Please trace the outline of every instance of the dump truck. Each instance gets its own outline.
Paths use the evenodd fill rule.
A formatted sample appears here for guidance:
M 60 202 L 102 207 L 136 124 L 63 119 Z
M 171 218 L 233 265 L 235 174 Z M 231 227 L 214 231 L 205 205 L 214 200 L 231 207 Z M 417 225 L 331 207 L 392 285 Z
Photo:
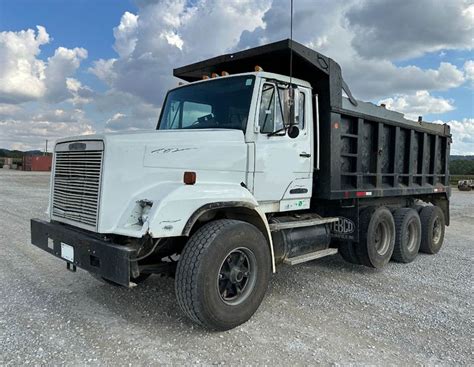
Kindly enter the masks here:
M 355 99 L 343 78 L 340 66 L 331 59 L 290 39 L 228 54 L 174 69 L 174 75 L 182 81 L 166 95 L 155 130 L 112 133 L 65 138 L 55 142 L 48 221 L 31 219 L 31 243 L 63 260 L 70 271 L 80 268 L 109 283 L 132 288 L 153 274 L 166 274 L 174 277 L 177 302 L 189 319 L 209 329 L 228 330 L 247 321 L 256 311 L 263 299 L 272 274 L 281 266 L 291 266 L 338 253 L 349 263 L 380 269 L 391 260 L 403 263 L 413 262 L 419 251 L 434 255 L 440 250 L 449 220 L 449 180 L 448 161 L 451 139 L 449 126 L 405 119 L 403 114 Z

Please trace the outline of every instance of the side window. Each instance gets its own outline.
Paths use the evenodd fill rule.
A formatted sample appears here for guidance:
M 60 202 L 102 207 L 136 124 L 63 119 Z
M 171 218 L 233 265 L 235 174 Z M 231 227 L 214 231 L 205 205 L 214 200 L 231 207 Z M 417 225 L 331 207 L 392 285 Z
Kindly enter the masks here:
M 282 129 L 284 125 L 283 120 L 283 115 L 279 95 L 279 93 L 276 93 L 276 88 L 273 84 L 265 83 L 263 87 L 262 92 L 259 115 L 259 124 L 261 133 L 271 133 L 278 130 Z
M 299 97 L 298 116 L 298 125 L 300 129 L 304 129 L 305 125 L 305 93 L 304 93 L 300 91 L 299 93 Z
M 260 107 L 259 118 L 260 133 L 269 133 L 273 131 L 274 127 L 275 103 L 275 87 L 270 84 L 264 84 L 262 92 Z

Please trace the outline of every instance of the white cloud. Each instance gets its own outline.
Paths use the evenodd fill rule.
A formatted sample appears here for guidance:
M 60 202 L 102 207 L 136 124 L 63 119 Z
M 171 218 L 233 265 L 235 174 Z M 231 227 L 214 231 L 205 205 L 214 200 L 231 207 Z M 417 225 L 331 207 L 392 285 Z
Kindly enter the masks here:
M 104 128 L 106 132 L 125 130 L 133 130 L 154 129 L 156 126 L 160 110 L 152 105 L 144 102 L 135 96 L 126 93 L 113 91 L 103 97 L 98 103 L 98 107 L 104 112 L 112 113 L 112 116 L 106 120 L 106 123 Z M 116 112 L 118 107 L 120 112 Z
M 64 110 L 66 109 L 56 108 L 58 109 L 52 109 L 39 112 L 31 115 L 31 121 L 54 123 L 52 122 L 70 123 L 86 121 L 85 112 L 80 109 Z
M 93 62 L 93 67 L 89 68 L 88 71 L 95 75 L 98 78 L 103 81 L 110 85 L 114 82 L 113 81 L 117 76 L 114 71 L 114 64 L 117 59 L 113 58 L 108 60 L 100 59 Z
M 54 55 L 48 59 L 47 66 L 45 70 L 45 77 L 46 88 L 45 99 L 49 102 L 60 102 L 72 96 L 67 84 L 67 78 L 74 75 L 80 64 L 83 59 L 87 58 L 87 52 L 85 49 L 81 48 L 68 49 L 63 47 L 59 47 L 55 51 Z
M 128 130 L 132 131 L 137 130 L 151 130 L 155 128 L 157 119 L 156 116 L 151 117 L 144 119 L 138 119 L 132 115 L 129 115 L 121 113 L 117 113 L 107 120 L 105 128 L 105 132 L 112 132 L 124 130 Z
M 0 118 L 1 118 L 5 116 L 11 116 L 20 112 L 22 110 L 21 109 L 18 105 L 8 104 L 4 104 L 0 103 Z
M 48 102 L 58 103 L 72 97 L 79 101 L 79 94 L 85 94 L 85 90 L 77 90 L 73 92 L 68 88 L 67 79 L 75 74 L 80 65 L 81 61 L 87 58 L 87 51 L 83 48 L 68 49 L 63 47 L 56 48 L 54 55 L 44 61 L 38 58 L 41 46 L 49 42 L 50 38 L 44 27 L 37 25 L 37 33 L 30 29 L 17 32 L 0 32 L 0 102 L 13 104 L 22 102 L 44 100 Z
M 91 71 L 114 90 L 134 94 L 146 102 L 158 106 L 163 99 L 165 91 L 176 83 L 172 76 L 172 69 L 186 63 L 217 55 L 234 47 L 239 41 L 242 31 L 247 30 L 251 31 L 263 24 L 262 18 L 269 5 L 271 0 L 245 0 L 224 2 L 217 0 L 202 0 L 189 7 L 184 0 L 162 2 L 141 2 L 138 14 L 124 13 L 119 25 L 114 29 L 115 47 L 119 58 L 96 61 Z
M 404 113 L 406 118 L 414 120 L 417 120 L 418 116 L 424 116 L 430 114 L 442 114 L 454 110 L 454 106 L 452 100 L 431 96 L 429 92 L 425 90 L 421 90 L 409 95 L 406 94 L 384 99 L 379 101 L 378 104 L 385 104 L 387 109 L 393 110 Z
M 170 32 L 166 33 L 163 33 L 161 36 L 165 38 L 169 45 L 174 46 L 175 46 L 179 49 L 182 50 L 184 42 L 178 34 Z
M 349 24 L 355 35 L 351 43 L 359 54 L 366 58 L 403 59 L 420 56 L 427 52 L 433 52 L 445 49 L 473 49 L 472 36 L 474 29 L 474 5 L 471 1 L 461 0 L 438 1 L 428 0 L 397 0 L 361 0 L 349 9 L 346 15 Z
M 42 148 L 47 138 L 52 145 L 56 139 L 67 136 L 91 134 L 95 133 L 92 122 L 87 119 L 83 111 L 78 109 L 70 110 L 56 109 L 54 110 L 44 110 L 40 112 L 33 113 L 23 110 L 19 114 L 18 110 L 14 112 L 12 116 L 0 116 L 0 146 L 9 148 L 34 149 Z
M 13 32 L 6 31 L 0 32 L 0 102 L 13 103 L 17 103 L 40 98 L 45 92 L 45 87 L 44 82 L 45 76 L 44 72 L 45 66 L 44 62 L 36 58 L 40 51 L 40 46 L 48 43 L 50 39 L 48 34 L 43 26 L 37 26 L 37 32 L 30 29 L 25 31 Z
M 474 83 L 474 60 L 469 60 L 465 62 L 463 68 L 465 73 L 466 79 L 472 83 Z
M 114 48 L 121 57 L 126 57 L 132 53 L 135 47 L 136 41 L 137 41 L 136 36 L 138 21 L 138 16 L 129 12 L 125 12 L 122 16 L 120 23 L 113 31 L 115 39 L 115 44 Z
M 418 90 L 439 91 L 443 91 L 461 86 L 465 81 L 463 72 L 450 63 L 442 62 L 438 69 L 429 69 L 425 70 L 415 66 L 397 67 L 392 62 L 386 61 L 365 61 L 355 56 L 352 62 L 344 68 L 345 64 L 342 65 L 345 78 L 356 97 L 366 99 L 374 99 L 379 98 L 388 94 L 404 94 L 416 92 Z
M 295 40 L 331 57 L 342 66 L 343 76 L 356 98 L 363 99 L 379 99 L 389 95 L 414 93 L 418 90 L 438 91 L 458 87 L 465 82 L 464 72 L 451 63 L 441 62 L 438 68 L 426 70 L 416 66 L 397 67 L 392 61 L 381 59 L 366 59 L 353 44 L 354 39 L 363 37 L 355 32 L 348 18 L 352 10 L 359 5 L 368 3 L 354 0 L 345 1 L 323 0 L 316 7 L 313 0 L 302 0 L 295 3 L 295 13 L 294 32 Z M 257 27 L 253 32 L 243 31 L 237 49 L 250 47 L 263 43 L 275 41 L 289 37 L 289 5 L 285 0 L 273 1 L 272 7 L 263 15 L 263 26 Z M 384 44 L 373 44 L 369 42 L 370 47 L 374 48 L 373 53 L 383 55 L 388 45 Z M 424 52 L 423 45 L 414 43 L 411 47 L 420 54 Z M 387 12 L 378 15 L 381 23 L 385 19 L 394 16 Z M 464 29 L 458 37 L 465 38 L 472 37 L 468 29 Z M 390 3 L 399 5 L 398 2 L 378 0 L 380 4 Z M 402 27 L 398 24 L 393 34 L 399 34 L 397 29 Z M 441 11 L 439 7 L 435 7 L 437 11 Z M 321 13 L 321 7 L 326 10 Z M 425 21 L 421 18 L 418 23 Z M 408 2 L 404 7 L 409 7 Z
M 92 102 L 93 98 L 96 94 L 92 89 L 87 86 L 83 86 L 79 80 L 72 78 L 66 78 L 66 87 L 71 96 L 72 97 L 67 100 L 75 106 L 82 106 L 88 103 Z

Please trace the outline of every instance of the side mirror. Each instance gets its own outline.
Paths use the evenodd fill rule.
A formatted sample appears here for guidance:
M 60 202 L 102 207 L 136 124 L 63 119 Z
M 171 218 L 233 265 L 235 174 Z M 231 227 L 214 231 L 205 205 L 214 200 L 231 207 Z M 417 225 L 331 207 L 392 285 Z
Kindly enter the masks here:
M 291 123 L 294 124 L 299 124 L 299 114 L 300 98 L 300 94 L 298 88 L 294 88 L 293 91 L 293 114 Z
M 291 138 L 295 138 L 299 136 L 299 131 L 300 133 L 299 127 L 296 125 L 290 125 L 287 132 L 289 137 Z
M 298 88 L 293 88 L 295 87 L 291 86 L 285 90 L 284 97 L 284 112 L 285 122 L 287 126 L 292 126 L 290 125 L 298 124 L 299 116 L 299 100 L 300 94 L 299 96 Z

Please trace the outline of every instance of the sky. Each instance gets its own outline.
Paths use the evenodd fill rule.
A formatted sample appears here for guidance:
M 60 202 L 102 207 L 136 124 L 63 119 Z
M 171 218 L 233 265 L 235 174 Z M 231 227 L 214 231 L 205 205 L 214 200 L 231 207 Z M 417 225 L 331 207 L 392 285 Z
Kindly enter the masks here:
M 51 144 L 60 137 L 106 132 L 155 128 L 165 91 L 178 85 L 179 80 L 171 76 L 173 68 L 221 54 L 245 49 L 289 37 L 290 0 L 0 0 L 0 148 L 27 150 L 43 148 L 47 138 Z M 344 78 L 356 98 L 378 104 L 382 103 L 412 119 L 422 115 L 424 120 L 449 124 L 453 135 L 452 154 L 474 154 L 474 0 L 294 0 L 294 39 L 334 59 L 341 65 Z

